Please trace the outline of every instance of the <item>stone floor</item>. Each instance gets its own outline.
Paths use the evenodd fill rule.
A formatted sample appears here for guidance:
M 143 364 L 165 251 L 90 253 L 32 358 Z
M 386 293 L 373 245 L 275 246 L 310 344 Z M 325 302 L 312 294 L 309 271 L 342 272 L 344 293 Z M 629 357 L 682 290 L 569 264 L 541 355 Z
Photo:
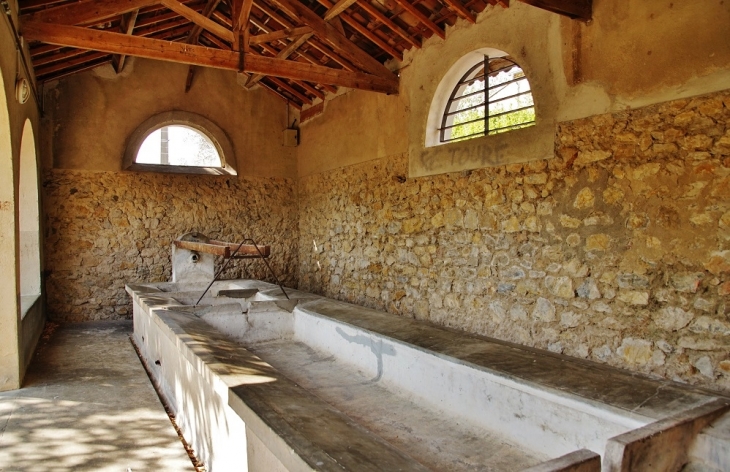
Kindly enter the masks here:
M 194 470 L 192 465 L 139 360 L 129 339 L 132 329 L 131 320 L 62 325 L 47 339 L 42 339 L 25 379 L 23 389 L 0 393 L 0 471 L 144 471 L 165 471 Z

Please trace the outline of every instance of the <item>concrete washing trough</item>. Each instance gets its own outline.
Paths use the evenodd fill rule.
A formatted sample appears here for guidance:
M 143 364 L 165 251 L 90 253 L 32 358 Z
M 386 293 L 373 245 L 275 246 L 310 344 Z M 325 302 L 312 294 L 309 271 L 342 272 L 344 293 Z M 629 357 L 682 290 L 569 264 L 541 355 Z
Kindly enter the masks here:
M 476 336 L 287 288 L 288 300 L 278 286 L 255 280 L 216 281 L 198 305 L 194 306 L 208 284 L 204 282 L 158 283 L 126 286 L 134 301 L 134 338 L 158 388 L 170 405 L 185 436 L 209 471 L 244 470 L 262 471 L 297 470 L 354 471 L 451 470 L 557 471 L 680 470 L 687 463 L 702 463 L 703 470 L 728 470 L 727 441 L 705 441 L 698 447 L 696 437 L 728 410 L 728 398 L 671 382 L 654 380 L 599 364 Z

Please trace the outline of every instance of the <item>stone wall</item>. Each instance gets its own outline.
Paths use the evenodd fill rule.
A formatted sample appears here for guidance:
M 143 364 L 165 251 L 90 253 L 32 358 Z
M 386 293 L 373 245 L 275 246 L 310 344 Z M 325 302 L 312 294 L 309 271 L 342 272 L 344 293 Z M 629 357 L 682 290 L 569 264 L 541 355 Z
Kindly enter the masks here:
M 43 191 L 45 214 L 44 235 L 46 283 L 49 317 L 54 320 L 71 322 L 104 319 L 132 318 L 131 302 L 124 289 L 125 283 L 167 281 L 171 278 L 170 252 L 172 240 L 189 231 L 199 231 L 219 240 L 238 241 L 245 236 L 271 246 L 272 255 L 269 260 L 274 270 L 289 287 L 297 284 L 297 232 L 295 183 L 292 179 L 229 177 L 189 175 L 51 170 L 44 174 Z M 240 259 L 225 277 L 252 277 L 272 281 L 262 261 Z
M 690 383 L 730 390 L 730 128 L 730 93 L 726 92 L 562 123 L 557 128 L 554 159 L 408 180 L 407 155 L 399 154 L 299 179 L 300 288 L 336 298 L 472 332 Z

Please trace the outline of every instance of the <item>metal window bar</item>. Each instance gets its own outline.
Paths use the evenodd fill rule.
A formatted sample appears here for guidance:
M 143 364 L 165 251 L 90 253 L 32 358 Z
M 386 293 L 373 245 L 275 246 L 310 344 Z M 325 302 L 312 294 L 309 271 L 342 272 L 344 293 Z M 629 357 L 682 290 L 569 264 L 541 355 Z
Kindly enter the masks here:
M 480 135 L 489 135 L 492 131 L 496 132 L 534 123 L 534 121 L 489 130 L 489 119 L 498 117 L 528 109 L 534 108 L 534 99 L 531 105 L 490 115 L 489 111 L 491 98 L 498 94 L 511 84 L 528 80 L 523 71 L 521 76 L 505 82 L 489 86 L 489 77 L 496 76 L 499 72 L 520 66 L 516 62 L 503 58 L 511 63 L 494 71 L 489 70 L 490 58 L 485 55 L 484 60 L 470 68 L 456 85 L 449 97 L 442 119 L 441 126 L 438 130 L 440 135 L 440 142 L 450 142 Z M 484 130 L 469 135 L 446 139 L 447 131 L 460 126 L 472 124 L 480 122 L 484 122 Z M 447 124 L 459 113 L 481 108 L 484 107 L 484 115 L 476 119 L 456 124 Z M 453 110 L 454 104 L 458 101 L 479 95 L 484 94 L 484 100 L 477 104 L 460 110 Z M 484 87 L 480 90 L 475 91 L 465 95 L 457 96 L 466 83 L 470 85 L 480 79 L 484 79 Z M 496 103 L 533 93 L 529 90 L 510 96 L 501 98 L 492 102 Z M 481 71 L 480 75 L 472 76 L 472 75 Z
M 489 59 L 488 55 L 484 55 L 484 73 L 485 77 L 484 96 L 484 108 L 485 106 L 484 115 L 484 133 L 486 136 L 489 132 L 489 93 L 490 88 L 489 85 Z
M 496 114 L 490 115 L 489 114 L 488 118 L 494 118 L 525 110 L 532 108 L 534 108 L 534 104 L 532 105 L 526 106 Z M 484 120 L 481 116 L 480 118 L 473 120 L 456 124 L 450 125 L 443 128 L 439 128 L 439 130 L 451 129 L 460 126 L 477 122 Z
M 495 128 L 490 131 L 490 134 L 497 134 L 508 131 L 511 129 L 515 129 L 532 126 L 535 122 L 534 120 L 527 122 L 500 128 Z M 483 136 L 486 134 L 482 131 L 463 136 L 460 136 L 456 138 L 451 138 L 444 141 L 445 142 L 454 142 L 468 139 L 474 137 L 479 136 Z
M 466 78 L 469 73 L 474 71 L 477 67 L 481 65 L 481 63 L 475 66 L 467 72 L 460 82 L 457 83 L 457 85 L 461 85 L 472 82 L 476 80 L 483 79 L 485 75 L 484 73 L 477 76 L 470 78 Z M 510 69 L 518 65 L 512 61 L 511 65 L 497 69 L 493 71 L 489 71 L 487 75 L 493 75 L 505 70 Z
M 489 106 L 497 103 L 524 95 L 531 94 L 531 91 L 525 91 L 502 98 L 495 100 L 489 101 Z M 484 102 L 481 102 L 473 106 L 453 111 L 446 113 L 447 116 L 455 115 L 459 113 L 486 106 Z M 483 91 L 479 91 L 478 93 L 483 93 Z M 490 95 L 490 99 L 491 97 L 494 95 Z
M 525 127 L 530 126 L 535 123 L 535 120 L 532 120 L 532 121 L 520 123 L 513 125 L 508 126 L 499 128 L 493 128 L 492 133 L 496 134 L 507 131 L 511 129 L 513 129 Z

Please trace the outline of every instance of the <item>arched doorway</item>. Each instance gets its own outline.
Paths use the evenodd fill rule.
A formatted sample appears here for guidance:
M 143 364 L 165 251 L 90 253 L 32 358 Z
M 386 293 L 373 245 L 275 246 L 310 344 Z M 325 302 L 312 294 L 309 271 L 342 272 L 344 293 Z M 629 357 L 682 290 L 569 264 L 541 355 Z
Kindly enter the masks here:
M 19 329 L 19 316 L 17 290 L 16 261 L 15 188 L 13 162 L 12 139 L 5 84 L 0 73 L 0 275 L 0 330 L 0 391 L 19 388 L 20 378 Z
M 37 160 L 34 131 L 30 120 L 26 119 L 23 130 L 20 149 L 19 204 L 18 218 L 19 222 L 20 262 L 20 284 L 21 306 L 31 305 L 41 294 L 41 273 L 39 219 L 39 197 Z M 27 311 L 21 310 L 21 316 Z

